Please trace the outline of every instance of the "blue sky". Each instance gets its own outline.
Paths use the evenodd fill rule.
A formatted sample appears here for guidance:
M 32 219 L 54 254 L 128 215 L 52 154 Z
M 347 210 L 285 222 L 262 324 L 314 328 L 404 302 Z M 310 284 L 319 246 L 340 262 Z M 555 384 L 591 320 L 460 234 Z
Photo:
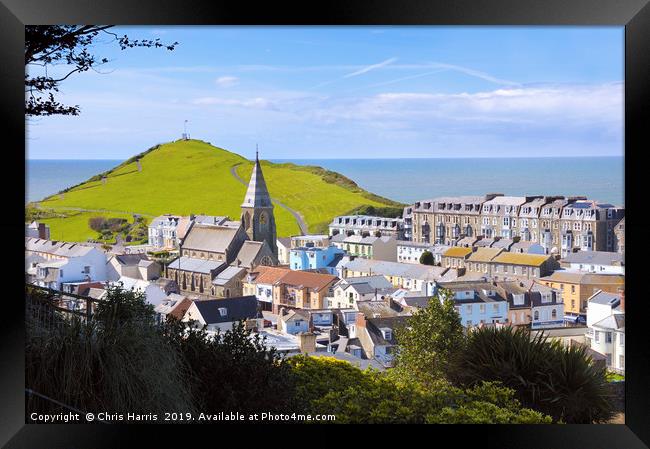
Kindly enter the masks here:
M 94 52 L 111 60 L 95 72 L 72 75 L 61 87 L 60 101 L 81 105 L 80 117 L 46 117 L 27 120 L 27 157 L 35 159 L 125 159 L 154 145 L 179 138 L 186 119 L 191 136 L 251 157 L 258 142 L 262 157 L 270 159 L 325 158 L 596 156 L 623 155 L 624 28 L 616 27 L 229 27 L 120 27 L 113 31 L 135 38 L 156 38 L 179 44 L 175 51 L 147 49 L 120 50 L 114 45 L 98 43 Z

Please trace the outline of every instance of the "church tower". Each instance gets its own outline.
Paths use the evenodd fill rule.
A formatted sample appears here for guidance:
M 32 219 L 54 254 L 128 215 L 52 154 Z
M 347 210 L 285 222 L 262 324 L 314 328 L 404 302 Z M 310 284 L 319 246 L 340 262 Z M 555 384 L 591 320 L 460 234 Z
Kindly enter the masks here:
M 276 258 L 278 254 L 276 240 L 276 229 L 271 199 L 264 179 L 259 161 L 257 148 L 256 150 L 256 159 L 244 201 L 241 207 L 242 211 L 241 220 L 242 225 L 250 240 L 257 241 L 266 241 Z

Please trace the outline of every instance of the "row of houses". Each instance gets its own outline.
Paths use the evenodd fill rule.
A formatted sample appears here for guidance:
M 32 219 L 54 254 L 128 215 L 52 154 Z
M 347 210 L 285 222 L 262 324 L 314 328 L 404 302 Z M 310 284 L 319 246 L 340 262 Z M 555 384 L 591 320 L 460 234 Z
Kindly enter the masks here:
M 575 250 L 624 251 L 624 208 L 578 196 L 573 197 L 557 196 L 505 196 L 499 192 L 478 196 L 444 197 L 419 201 L 404 210 L 404 223 L 412 240 L 421 243 L 437 243 L 451 245 L 465 237 L 483 236 L 487 238 L 499 237 L 506 238 L 520 237 L 522 241 L 539 243 L 547 254 L 559 254 L 564 256 Z

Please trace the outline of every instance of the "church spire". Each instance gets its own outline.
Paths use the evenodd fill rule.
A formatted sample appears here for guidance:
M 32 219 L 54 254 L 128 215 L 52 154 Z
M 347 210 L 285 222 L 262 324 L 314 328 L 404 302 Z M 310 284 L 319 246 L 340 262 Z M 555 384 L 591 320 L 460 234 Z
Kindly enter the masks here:
M 256 158 L 246 194 L 242 207 L 267 207 L 271 208 L 273 207 L 270 196 L 264 178 L 258 156 L 258 149 L 256 144 Z

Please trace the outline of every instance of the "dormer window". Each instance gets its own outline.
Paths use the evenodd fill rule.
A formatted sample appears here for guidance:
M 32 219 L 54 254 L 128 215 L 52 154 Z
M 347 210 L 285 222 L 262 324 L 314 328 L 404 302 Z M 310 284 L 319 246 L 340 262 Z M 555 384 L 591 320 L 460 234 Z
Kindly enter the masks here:
M 386 340 L 390 341 L 392 338 L 392 330 L 389 328 L 381 328 L 382 337 Z

